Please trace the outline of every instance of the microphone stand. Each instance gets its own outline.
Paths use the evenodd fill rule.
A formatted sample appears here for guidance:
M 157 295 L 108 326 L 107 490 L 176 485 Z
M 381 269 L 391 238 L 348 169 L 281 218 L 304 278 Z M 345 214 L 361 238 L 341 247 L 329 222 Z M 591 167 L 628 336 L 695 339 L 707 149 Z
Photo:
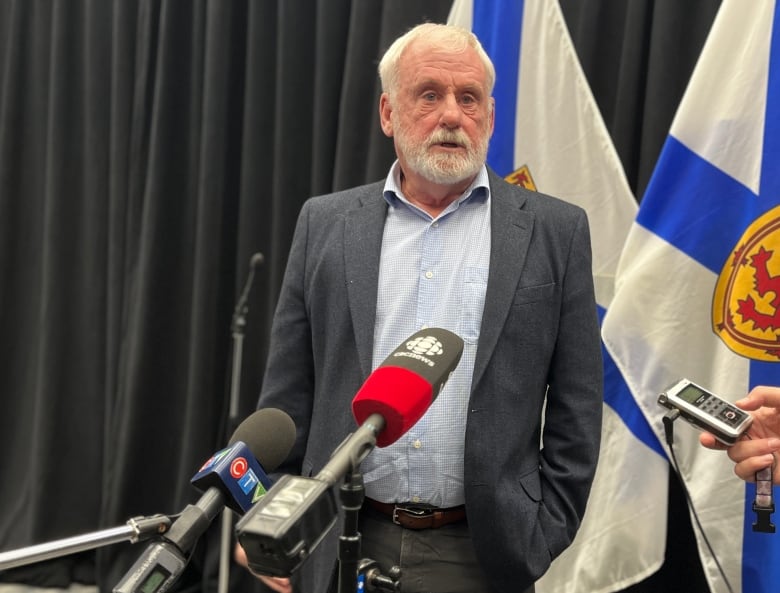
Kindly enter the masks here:
M 162 534 L 168 531 L 172 523 L 170 517 L 163 515 L 155 515 L 150 517 L 138 517 L 128 520 L 125 527 L 116 527 L 49 542 L 11 551 L 0 553 L 0 571 L 16 567 L 63 556 L 96 548 L 101 546 L 120 542 L 125 540 L 135 543 L 145 540 L 153 536 Z
M 364 487 L 362 475 L 357 471 L 350 471 L 345 477 L 344 482 L 340 488 L 340 498 L 344 517 L 342 534 L 339 538 L 338 561 L 339 566 L 338 585 L 338 593 L 354 593 L 358 591 L 373 591 L 379 589 L 396 593 L 400 592 L 400 583 L 401 569 L 395 565 L 390 569 L 389 576 L 383 575 L 376 561 L 361 557 L 361 535 L 359 531 L 359 515 L 364 499 Z
M 345 477 L 344 482 L 340 488 L 340 495 L 341 505 L 344 512 L 343 530 L 339 540 L 338 558 L 339 562 L 339 572 L 338 589 L 339 593 L 354 593 L 357 589 L 358 568 L 361 554 L 361 535 L 358 528 L 359 512 L 362 506 L 364 497 L 363 475 L 356 471 L 350 471 Z
M 229 401 L 228 428 L 227 434 L 231 434 L 236 426 L 238 418 L 238 413 L 244 334 L 246 326 L 246 317 L 248 310 L 247 301 L 254 275 L 255 268 L 263 263 L 264 259 L 263 254 L 258 252 L 253 255 L 250 261 L 250 270 L 242 292 L 234 310 L 231 326 L 232 342 L 232 368 Z M 218 593 L 228 593 L 233 525 L 232 512 L 226 507 L 222 515 L 219 564 Z

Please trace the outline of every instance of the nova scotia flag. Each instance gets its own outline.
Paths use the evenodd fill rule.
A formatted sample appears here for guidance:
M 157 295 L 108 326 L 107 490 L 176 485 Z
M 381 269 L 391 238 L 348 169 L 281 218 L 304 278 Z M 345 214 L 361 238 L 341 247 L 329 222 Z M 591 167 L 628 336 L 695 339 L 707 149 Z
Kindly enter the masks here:
M 594 279 L 599 312 L 602 318 L 612 302 L 617 265 L 627 234 L 638 210 L 620 162 L 579 63 L 557 0 L 455 0 L 448 21 L 473 30 L 494 62 L 497 71 L 495 128 L 487 161 L 494 170 L 514 182 L 575 203 L 587 211 L 591 229 Z M 605 353 L 605 400 L 600 461 L 585 517 L 574 542 L 552 565 L 536 586 L 537 593 L 605 593 L 624 589 L 656 571 L 663 562 L 666 536 L 668 468 L 663 449 L 609 356 Z
M 663 443 L 663 410 L 657 403 L 658 394 L 674 381 L 685 376 L 730 401 L 741 398 L 756 384 L 780 385 L 780 229 L 780 13 L 774 0 L 724 0 L 680 105 L 620 259 L 615 295 L 603 324 L 603 339 L 650 424 Z M 698 443 L 698 432 L 682 421 L 674 425 L 674 452 L 704 534 L 696 530 L 699 552 L 712 592 L 776 593 L 780 588 L 780 536 L 752 531 L 756 517 L 751 507 L 756 488 L 737 479 L 725 454 L 704 449 Z

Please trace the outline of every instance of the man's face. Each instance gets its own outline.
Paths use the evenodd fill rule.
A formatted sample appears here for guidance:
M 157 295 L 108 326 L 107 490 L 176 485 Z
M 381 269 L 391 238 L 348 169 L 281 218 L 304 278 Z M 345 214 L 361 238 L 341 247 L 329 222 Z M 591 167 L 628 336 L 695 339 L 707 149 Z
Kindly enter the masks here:
M 493 99 L 487 95 L 485 70 L 474 49 L 469 48 L 458 54 L 433 49 L 418 41 L 407 49 L 402 56 L 398 88 L 392 104 L 389 97 L 384 96 L 380 108 L 383 129 L 387 135 L 394 137 L 397 153 L 404 171 L 418 174 L 430 181 L 440 184 L 454 184 L 474 176 L 485 161 L 489 141 L 493 128 Z

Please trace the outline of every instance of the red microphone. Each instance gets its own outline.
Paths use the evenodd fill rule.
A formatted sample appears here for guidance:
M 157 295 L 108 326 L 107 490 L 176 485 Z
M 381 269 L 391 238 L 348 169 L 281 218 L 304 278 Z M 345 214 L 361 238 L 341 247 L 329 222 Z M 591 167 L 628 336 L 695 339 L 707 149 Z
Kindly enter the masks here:
M 357 423 L 361 425 L 373 414 L 379 414 L 384 420 L 384 427 L 377 435 L 376 446 L 383 447 L 393 443 L 410 429 L 422 416 L 439 394 L 450 375 L 459 362 L 463 351 L 463 340 L 455 334 L 442 328 L 429 328 L 416 332 L 396 348 L 368 378 L 353 399 L 352 410 Z

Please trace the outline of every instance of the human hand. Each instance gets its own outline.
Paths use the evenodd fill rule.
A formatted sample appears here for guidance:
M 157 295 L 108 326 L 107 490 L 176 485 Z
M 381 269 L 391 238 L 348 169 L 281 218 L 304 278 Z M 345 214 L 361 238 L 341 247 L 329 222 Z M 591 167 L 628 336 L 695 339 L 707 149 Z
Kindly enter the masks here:
M 700 443 L 705 447 L 717 450 L 726 450 L 730 459 L 735 462 L 734 472 L 740 478 L 749 482 L 755 481 L 755 472 L 773 466 L 773 483 L 780 483 L 780 467 L 776 464 L 774 454 L 780 450 L 780 387 L 757 386 L 744 398 L 735 402 L 736 406 L 751 413 L 754 419 L 746 437 L 729 447 L 717 441 L 711 433 L 704 432 L 699 435 Z
M 255 572 L 249 567 L 247 558 L 244 548 L 237 542 L 234 549 L 234 558 L 236 563 L 244 567 L 253 575 L 259 579 L 270 588 L 278 593 L 292 593 L 293 589 L 289 578 L 283 577 L 277 577 L 259 574 Z

